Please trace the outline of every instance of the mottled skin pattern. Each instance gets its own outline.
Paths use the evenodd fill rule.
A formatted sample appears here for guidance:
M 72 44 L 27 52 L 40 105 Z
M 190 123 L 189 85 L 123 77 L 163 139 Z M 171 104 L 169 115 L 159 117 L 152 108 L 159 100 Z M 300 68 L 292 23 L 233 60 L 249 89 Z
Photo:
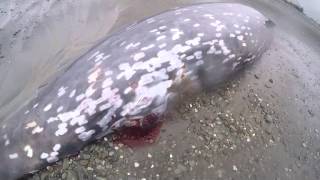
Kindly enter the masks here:
M 110 37 L 77 60 L 62 76 L 42 90 L 37 97 L 27 104 L 1 124 L 0 141 L 0 160 L 1 164 L 0 175 L 1 179 L 14 179 L 30 172 L 35 171 L 68 155 L 76 153 L 86 144 L 124 126 L 135 126 L 138 119 L 142 119 L 148 115 L 159 116 L 163 114 L 176 95 L 188 91 L 197 91 L 204 88 L 211 87 L 224 80 L 247 64 L 259 58 L 268 46 L 272 38 L 271 30 L 266 26 L 267 19 L 261 14 L 252 8 L 238 4 L 215 3 L 196 5 L 168 11 L 137 23 Z

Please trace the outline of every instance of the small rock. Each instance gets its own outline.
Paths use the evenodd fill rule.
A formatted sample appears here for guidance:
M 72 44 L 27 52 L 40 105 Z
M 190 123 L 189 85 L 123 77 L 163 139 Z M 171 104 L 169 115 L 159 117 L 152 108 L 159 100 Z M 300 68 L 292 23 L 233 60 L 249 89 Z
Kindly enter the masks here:
M 266 89 L 267 88 L 271 88 L 272 87 L 267 84 L 265 84 Z
M 302 145 L 305 149 L 307 146 L 306 142 L 303 142 Z
M 80 164 L 84 166 L 86 166 L 89 162 L 90 161 L 84 160 L 80 160 Z
M 66 179 L 67 175 L 65 172 L 64 172 L 61 177 L 63 178 L 61 179 Z
M 88 160 L 89 158 L 90 160 L 90 155 L 86 154 L 85 153 L 82 157 L 82 159 Z
M 62 168 L 64 170 L 68 169 L 69 165 L 69 161 L 66 159 L 63 161 Z
M 137 162 L 135 162 L 134 165 L 135 168 L 137 168 L 141 165 Z
M 77 174 L 73 171 L 71 170 L 70 169 L 67 173 L 67 178 L 65 179 L 70 180 L 78 180 Z
M 315 116 L 314 115 L 313 111 L 310 109 L 308 109 L 308 112 L 311 117 Z
M 238 169 L 236 165 L 233 165 L 233 171 L 238 171 Z
M 267 114 L 267 115 L 264 116 L 265 122 L 267 123 L 271 123 L 272 121 L 272 117 L 271 116 Z

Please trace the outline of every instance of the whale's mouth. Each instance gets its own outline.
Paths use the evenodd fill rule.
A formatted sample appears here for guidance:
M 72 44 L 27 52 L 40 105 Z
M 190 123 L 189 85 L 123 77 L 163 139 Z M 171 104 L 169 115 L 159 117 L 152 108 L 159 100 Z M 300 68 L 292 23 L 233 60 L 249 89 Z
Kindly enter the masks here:
M 163 123 L 159 119 L 160 117 L 154 114 L 150 114 L 141 119 L 134 119 L 130 120 L 130 126 L 126 126 L 122 128 L 114 133 L 113 138 L 114 143 L 118 144 L 122 144 L 126 145 L 130 147 L 140 147 L 150 145 L 156 142 L 159 136 L 161 128 Z

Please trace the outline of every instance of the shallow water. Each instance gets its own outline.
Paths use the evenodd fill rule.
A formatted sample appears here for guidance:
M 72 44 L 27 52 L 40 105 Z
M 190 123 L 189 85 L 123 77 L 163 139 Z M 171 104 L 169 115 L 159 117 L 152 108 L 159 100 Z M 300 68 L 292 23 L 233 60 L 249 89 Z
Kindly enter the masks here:
M 316 0 L 298 0 L 298 1 L 300 5 L 303 9 L 303 11 L 306 15 L 310 17 L 320 24 L 320 8 L 319 10 L 320 5 L 320 1 Z

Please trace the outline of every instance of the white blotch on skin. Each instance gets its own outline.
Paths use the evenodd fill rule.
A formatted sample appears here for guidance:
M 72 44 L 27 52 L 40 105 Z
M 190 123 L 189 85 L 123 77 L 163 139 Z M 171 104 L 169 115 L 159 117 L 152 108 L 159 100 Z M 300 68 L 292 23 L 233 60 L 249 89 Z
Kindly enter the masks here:
M 216 37 L 218 38 L 221 37 L 222 34 L 220 33 L 216 33 Z
M 38 107 L 39 104 L 37 103 L 33 105 L 33 109 L 34 108 Z
M 193 53 L 195 54 L 194 55 L 196 59 L 201 59 L 202 57 L 202 51 L 197 51 Z
M 55 122 L 53 121 L 58 121 L 59 119 L 55 117 L 49 117 L 51 118 L 47 119 L 47 122 L 50 123 Z
M 58 157 L 54 156 L 53 157 L 51 156 L 47 158 L 47 162 L 49 163 L 53 163 L 57 161 L 58 161 Z
M 142 43 L 138 42 L 136 43 L 131 43 L 126 46 L 125 49 L 128 49 L 126 50 L 137 47 Z
M 143 47 L 139 50 L 144 51 L 145 51 L 154 47 L 156 46 L 154 44 L 150 44 L 150 45 Z
M 70 98 L 74 97 L 76 93 L 76 89 L 74 89 L 74 91 L 73 89 L 69 95 Z
M 149 24 L 154 22 L 156 21 L 152 18 L 148 19 L 145 21 Z
M 195 64 L 197 65 L 195 66 L 200 66 L 204 64 L 204 61 L 202 60 L 197 61 Z
M 211 14 L 204 14 L 203 16 L 208 18 L 211 19 L 215 19 L 213 15 Z
M 113 74 L 113 71 L 108 70 L 106 71 L 105 71 L 104 75 L 107 77 Z
M 55 144 L 53 147 L 53 151 L 57 151 L 56 152 L 60 150 L 61 148 L 61 144 Z
M 230 37 L 235 38 L 237 36 L 235 34 L 231 33 L 230 32 Z
M 60 97 L 63 96 L 66 92 L 66 87 L 62 87 L 64 86 L 60 87 L 57 94 L 59 98 Z
M 199 27 L 201 25 L 197 23 L 192 26 L 194 27 Z
M 80 140 L 85 141 L 89 140 L 95 132 L 95 130 L 91 129 L 93 130 L 90 130 L 86 132 L 86 131 L 79 134 L 78 137 Z
M 230 12 L 224 12 L 223 15 L 226 16 L 233 16 L 234 14 Z
M 241 63 L 239 62 L 235 62 L 234 64 L 233 62 L 233 66 L 232 68 L 233 70 Z
M 219 32 L 224 28 L 225 28 L 225 25 L 219 25 L 216 27 L 216 31 Z
M 204 36 L 204 33 L 197 33 L 197 36 L 202 37 Z
M 26 124 L 25 129 L 33 128 L 37 126 L 37 123 L 34 121 L 31 122 Z
M 185 21 L 183 22 L 188 22 L 192 19 L 187 18 L 183 20 Z
M 87 89 L 85 93 L 86 98 L 87 97 L 91 97 L 96 91 L 97 90 L 93 88 L 93 85 L 90 85 Z
M 42 154 L 41 152 L 40 159 L 47 159 L 49 156 L 49 154 L 44 152 Z
M 75 131 L 76 134 L 79 134 L 85 131 L 86 130 L 85 127 L 81 126 L 75 129 Z
M 228 55 L 231 51 L 228 49 L 223 40 L 219 40 L 219 45 L 222 50 L 224 55 Z
M 32 130 L 32 134 L 42 133 L 41 132 L 45 129 L 42 127 L 38 126 L 36 127 Z
M 157 37 L 156 40 L 159 41 L 166 38 L 166 36 L 164 35 Z
M 101 69 L 99 68 L 97 69 L 88 76 L 88 83 L 90 84 L 97 81 L 98 78 L 101 71 Z
M 88 59 L 89 60 L 90 60 L 96 56 L 101 52 L 99 51 L 97 51 L 91 55 Z
M 187 61 L 191 60 L 195 58 L 193 55 L 189 55 L 191 56 L 187 56 L 186 59 Z
M 131 87 L 127 87 L 124 91 L 124 94 L 127 94 L 131 92 L 132 90 L 132 88 Z
M 180 54 L 180 59 L 182 59 L 186 57 L 187 55 L 186 54 L 182 54 L 181 56 Z
M 138 61 L 143 58 L 145 57 L 145 53 L 143 52 L 138 52 L 140 53 L 136 53 L 133 57 L 134 61 Z
M 85 116 L 86 115 L 81 115 L 77 117 L 72 119 L 70 122 L 70 125 L 73 126 L 77 124 L 80 126 L 84 125 L 88 123 L 88 121 Z
M 104 53 L 99 53 L 101 54 L 96 55 L 94 61 L 94 62 L 98 62 L 102 60 L 106 60 L 108 58 L 112 56 L 108 54 L 109 55 L 104 55 Z
M 181 37 L 180 36 L 184 34 L 184 32 L 179 29 L 175 28 L 169 30 L 172 32 L 173 32 L 172 39 L 173 40 L 177 40 Z
M 167 46 L 167 44 L 165 43 L 163 43 L 158 46 L 160 49 L 161 49 Z
M 8 139 L 6 139 L 4 145 L 7 146 L 10 144 L 10 140 Z
M 224 59 L 222 63 L 224 64 L 230 61 L 230 58 L 225 58 L 227 59 Z
M 247 45 L 244 41 L 242 44 L 243 47 L 246 47 Z
M 63 110 L 63 106 L 59 106 L 57 110 L 57 113 L 59 113 Z
M 52 103 L 48 104 L 44 107 L 43 111 L 47 112 L 48 111 L 52 108 L 52 104 L 50 104 Z
M 107 78 L 103 81 L 102 86 L 104 88 L 110 87 L 113 83 L 113 82 L 112 78 Z
M 119 47 L 121 47 L 126 44 L 126 41 L 124 41 L 120 43 Z
M 237 39 L 240 41 L 241 41 L 245 38 L 241 35 L 240 35 L 236 37 L 238 38 Z
M 30 158 L 34 157 L 33 156 L 33 150 L 30 145 L 26 145 L 24 148 L 24 152 L 25 151 L 27 156 Z
M 195 37 L 194 39 L 188 40 L 185 42 L 188 46 L 189 45 L 195 46 L 199 45 L 201 38 L 199 37 Z
M 236 57 L 236 55 L 234 54 L 230 54 L 229 57 L 231 59 Z
M 163 30 L 167 28 L 167 26 L 161 26 L 157 29 Z
M 56 136 L 61 136 L 68 132 L 67 126 L 69 125 L 66 123 L 61 123 L 58 125 L 58 129 L 55 133 Z
M 28 109 L 27 112 L 26 110 L 24 114 L 29 114 L 30 112 Z
M 83 100 L 85 98 L 85 94 L 81 94 L 77 96 L 76 99 L 77 102 Z
M 16 153 L 11 153 L 13 154 L 9 154 L 8 158 L 9 156 L 9 159 L 16 159 L 20 156 Z
M 132 76 L 137 72 L 128 64 L 130 63 L 124 63 L 120 64 L 118 68 L 119 68 L 122 72 L 115 78 L 120 79 L 123 77 L 125 77 L 126 80 L 128 80 L 132 78 Z
M 158 29 L 153 29 L 148 32 L 154 33 L 158 31 Z

